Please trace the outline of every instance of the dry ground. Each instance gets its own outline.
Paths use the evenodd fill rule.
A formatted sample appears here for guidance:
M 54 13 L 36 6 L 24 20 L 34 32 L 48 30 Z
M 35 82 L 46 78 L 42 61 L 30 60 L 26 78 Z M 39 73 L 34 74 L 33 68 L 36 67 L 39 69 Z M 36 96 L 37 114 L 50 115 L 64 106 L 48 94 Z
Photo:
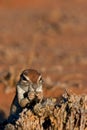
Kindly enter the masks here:
M 8 116 L 11 103 L 13 99 L 15 91 L 15 82 L 18 80 L 19 74 L 23 69 L 28 68 L 33 68 L 39 70 L 43 76 L 45 81 L 48 85 L 47 89 L 45 89 L 45 96 L 58 96 L 64 92 L 64 88 L 69 88 L 73 91 L 78 94 L 87 93 L 87 4 L 86 0 L 72 0 L 74 1 L 68 0 L 67 1 L 55 0 L 53 3 L 48 0 L 46 2 L 38 0 L 34 1 L 28 0 L 30 1 L 16 1 L 4 0 L 0 2 L 0 78 L 3 83 L 0 84 L 0 120 L 2 120 Z M 9 88 L 14 91 L 7 92 Z M 8 72 L 10 73 L 10 77 L 7 76 Z

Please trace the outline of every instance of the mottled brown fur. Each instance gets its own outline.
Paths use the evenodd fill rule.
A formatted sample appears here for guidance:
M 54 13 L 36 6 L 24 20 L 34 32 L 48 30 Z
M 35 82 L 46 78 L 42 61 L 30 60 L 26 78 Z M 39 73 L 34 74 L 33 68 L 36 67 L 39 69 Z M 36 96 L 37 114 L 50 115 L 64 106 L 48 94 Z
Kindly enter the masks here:
M 41 93 L 41 99 L 43 94 L 42 85 L 42 81 L 41 83 L 42 79 L 40 72 L 39 74 L 36 70 L 30 69 L 26 69 L 28 70 L 25 70 L 21 73 L 20 78 L 20 79 L 17 84 L 16 89 L 16 94 L 15 96 L 12 104 L 11 107 L 10 115 L 18 113 L 18 110 L 20 113 L 21 109 L 22 108 L 23 108 L 32 100 L 36 97 L 37 97 L 38 93 Z M 40 97 L 39 98 L 40 100 Z

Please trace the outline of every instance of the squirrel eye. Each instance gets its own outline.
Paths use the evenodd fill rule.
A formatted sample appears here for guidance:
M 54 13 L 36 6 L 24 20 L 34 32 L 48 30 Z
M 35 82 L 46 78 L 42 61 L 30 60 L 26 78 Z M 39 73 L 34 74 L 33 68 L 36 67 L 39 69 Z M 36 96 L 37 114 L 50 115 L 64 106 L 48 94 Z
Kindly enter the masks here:
M 42 83 L 43 81 L 42 77 L 40 77 L 39 82 Z
M 21 79 L 24 81 L 28 81 L 27 80 L 24 75 L 21 75 Z

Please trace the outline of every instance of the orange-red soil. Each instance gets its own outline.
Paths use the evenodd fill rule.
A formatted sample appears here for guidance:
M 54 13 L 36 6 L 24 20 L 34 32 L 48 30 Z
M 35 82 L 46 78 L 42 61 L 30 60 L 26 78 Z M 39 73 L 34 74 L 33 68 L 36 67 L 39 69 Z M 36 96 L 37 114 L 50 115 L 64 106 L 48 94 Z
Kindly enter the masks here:
M 46 83 L 48 84 L 48 88 L 45 91 L 45 96 L 58 96 L 63 93 L 65 88 L 70 88 L 74 93 L 80 94 L 87 93 L 87 16 L 87 0 L 75 0 L 71 1 L 69 0 L 65 1 L 57 0 L 52 1 L 48 0 L 47 1 L 41 0 L 32 1 L 30 0 L 15 0 L 11 1 L 11 0 L 5 1 L 7 0 L 1 0 L 0 3 L 0 77 L 2 77 L 2 73 L 6 71 L 11 71 L 15 78 L 15 72 L 18 77 L 22 69 L 28 68 L 33 68 L 39 70 L 42 74 Z M 0 121 L 7 117 L 9 113 L 11 103 L 15 94 L 15 87 L 12 86 L 11 82 L 7 81 L 8 85 L 12 91 L 8 93 L 5 93 L 6 85 L 5 87 L 2 82 L 0 85 Z M 13 80 L 15 79 L 10 79 Z

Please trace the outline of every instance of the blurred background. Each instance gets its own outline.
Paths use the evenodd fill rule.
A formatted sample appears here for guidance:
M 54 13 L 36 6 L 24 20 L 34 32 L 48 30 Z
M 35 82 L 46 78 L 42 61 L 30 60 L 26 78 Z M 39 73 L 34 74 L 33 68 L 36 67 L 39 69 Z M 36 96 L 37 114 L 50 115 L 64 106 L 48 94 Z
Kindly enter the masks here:
M 27 68 L 35 69 L 42 73 L 42 75 L 46 84 L 44 91 L 44 96 L 59 96 L 64 92 L 65 88 L 77 94 L 87 94 L 87 0 L 55 0 L 53 1 L 49 0 L 43 1 L 45 0 L 0 0 L 0 121 L 4 120 L 9 114 L 10 106 L 14 97 L 15 93 L 16 82 L 18 81 L 21 71 Z

